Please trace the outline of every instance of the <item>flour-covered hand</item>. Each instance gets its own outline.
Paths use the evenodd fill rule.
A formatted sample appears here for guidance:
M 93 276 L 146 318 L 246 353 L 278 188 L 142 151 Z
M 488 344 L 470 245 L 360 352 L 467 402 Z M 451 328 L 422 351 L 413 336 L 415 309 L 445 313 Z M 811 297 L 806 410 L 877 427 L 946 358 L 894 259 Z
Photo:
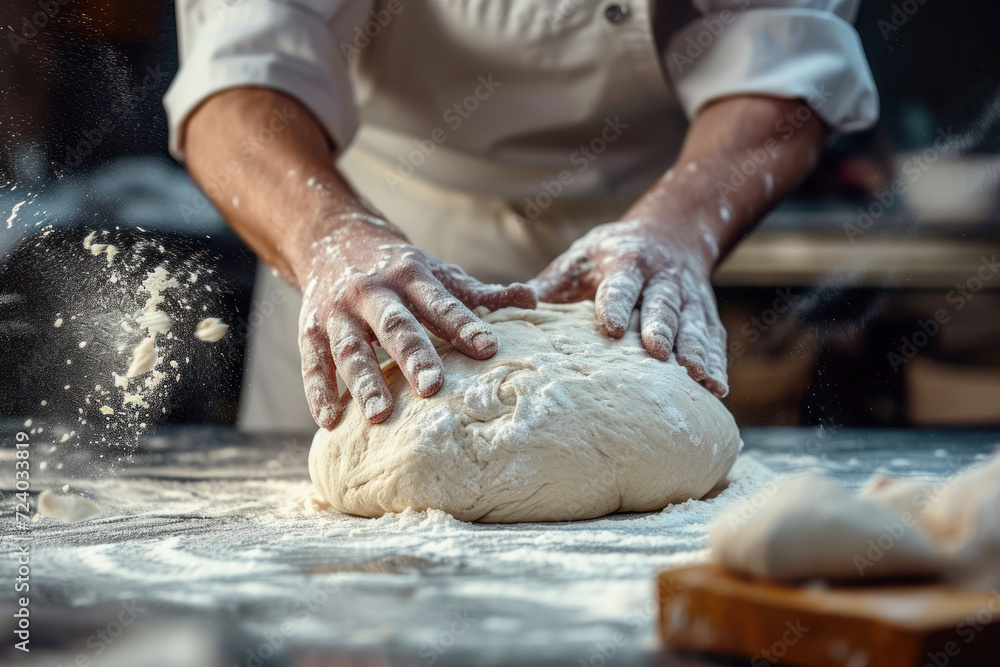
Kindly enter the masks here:
M 308 265 L 300 271 L 304 294 L 299 323 L 299 341 L 305 390 L 314 419 L 321 428 L 334 428 L 344 409 L 337 391 L 334 369 L 338 370 L 369 421 L 375 424 L 389 418 L 394 403 L 372 346 L 378 343 L 396 362 L 416 394 L 426 397 L 438 392 L 444 381 L 443 364 L 421 325 L 474 359 L 487 359 L 498 351 L 498 341 L 493 331 L 470 310 L 481 305 L 491 310 L 509 306 L 535 308 L 535 294 L 524 284 L 505 286 L 480 283 L 456 266 L 437 259 L 411 245 L 398 228 L 375 215 L 353 214 L 344 216 L 329 235 L 311 244 Z
M 641 301 L 640 328 L 643 346 L 655 358 L 667 360 L 672 352 L 691 377 L 720 398 L 728 393 L 726 362 L 726 333 L 721 323 L 711 284 L 709 262 L 692 246 L 662 227 L 644 220 L 632 220 L 605 224 L 597 227 L 581 238 L 529 283 L 536 291 L 539 301 L 562 303 L 594 298 L 599 325 L 609 337 L 623 337 L 636 304 Z

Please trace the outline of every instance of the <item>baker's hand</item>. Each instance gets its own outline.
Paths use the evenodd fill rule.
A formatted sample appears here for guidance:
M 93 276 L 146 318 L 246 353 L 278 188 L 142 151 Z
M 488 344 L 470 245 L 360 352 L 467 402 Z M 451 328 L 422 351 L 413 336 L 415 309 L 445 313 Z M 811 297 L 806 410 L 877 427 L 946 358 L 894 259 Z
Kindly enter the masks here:
M 473 359 L 488 359 L 498 351 L 496 334 L 469 309 L 483 305 L 490 310 L 511 306 L 535 308 L 535 294 L 522 283 L 507 287 L 480 283 L 456 266 L 443 262 L 412 246 L 398 228 L 375 215 L 351 214 L 344 217 L 331 235 L 311 244 L 309 266 L 301 272 L 300 284 L 305 286 L 299 325 L 299 342 L 306 395 L 316 424 L 328 430 L 336 425 L 344 409 L 338 394 L 334 369 L 340 373 L 371 424 L 385 421 L 393 409 L 393 398 L 383 378 L 372 344 L 379 344 L 393 357 L 415 393 L 426 398 L 437 392 L 444 382 L 442 362 L 420 324 Z
M 594 297 L 598 322 L 608 337 L 619 338 L 625 334 L 632 312 L 641 297 L 641 339 L 646 350 L 657 359 L 667 360 L 672 351 L 691 376 L 719 398 L 728 394 L 726 359 L 726 333 L 721 323 L 710 281 L 710 268 L 701 253 L 663 228 L 641 219 L 600 225 L 581 238 L 529 283 L 536 291 L 540 301 L 571 302 Z

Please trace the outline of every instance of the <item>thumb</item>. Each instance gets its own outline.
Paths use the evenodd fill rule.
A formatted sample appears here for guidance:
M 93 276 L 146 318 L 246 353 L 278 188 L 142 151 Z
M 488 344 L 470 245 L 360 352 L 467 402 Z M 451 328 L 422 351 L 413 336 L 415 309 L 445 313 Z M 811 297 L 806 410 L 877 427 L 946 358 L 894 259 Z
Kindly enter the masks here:
M 580 271 L 579 262 L 568 263 L 564 257 L 559 257 L 550 264 L 535 278 L 526 283 L 536 293 L 538 301 L 554 303 L 564 303 L 576 301 L 593 292 L 592 287 L 585 271 Z
M 537 301 L 534 291 L 528 286 L 522 283 L 514 283 L 507 285 L 484 283 L 470 276 L 458 267 L 441 263 L 441 265 L 432 269 L 432 273 L 440 281 L 444 288 L 470 308 L 474 309 L 484 305 L 490 312 L 505 307 L 517 307 L 527 309 L 535 309 Z

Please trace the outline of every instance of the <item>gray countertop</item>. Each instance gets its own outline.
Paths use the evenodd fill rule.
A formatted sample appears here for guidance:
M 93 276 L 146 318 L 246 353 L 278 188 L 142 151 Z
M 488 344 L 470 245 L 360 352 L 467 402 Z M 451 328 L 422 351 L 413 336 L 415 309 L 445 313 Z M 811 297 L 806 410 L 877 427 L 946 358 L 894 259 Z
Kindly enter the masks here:
M 90 520 L 69 525 L 43 518 L 25 530 L 14 530 L 14 424 L 0 425 L 0 485 L 4 489 L 1 540 L 8 556 L 0 564 L 0 577 L 7 583 L 17 578 L 17 549 L 30 544 L 31 655 L 9 650 L 13 586 L 0 586 L 0 626 L 6 639 L 0 653 L 6 664 L 64 665 L 80 657 L 91 665 L 370 665 L 563 664 L 567 665 L 720 664 L 660 654 L 655 627 L 653 574 L 664 567 L 705 560 L 708 522 L 746 494 L 786 473 L 806 470 L 825 474 L 848 486 L 859 486 L 873 473 L 944 478 L 985 457 L 1000 444 L 1000 432 L 781 428 L 744 430 L 746 447 L 730 488 L 709 501 L 691 501 L 659 513 L 622 515 L 578 523 L 498 525 L 463 524 L 440 512 L 408 513 L 373 520 L 309 510 L 306 459 L 310 437 L 251 437 L 224 428 L 171 428 L 146 437 L 115 472 L 106 468 L 114 453 L 50 443 L 44 436 L 56 427 L 31 436 L 31 494 L 64 486 L 93 498 L 102 511 Z

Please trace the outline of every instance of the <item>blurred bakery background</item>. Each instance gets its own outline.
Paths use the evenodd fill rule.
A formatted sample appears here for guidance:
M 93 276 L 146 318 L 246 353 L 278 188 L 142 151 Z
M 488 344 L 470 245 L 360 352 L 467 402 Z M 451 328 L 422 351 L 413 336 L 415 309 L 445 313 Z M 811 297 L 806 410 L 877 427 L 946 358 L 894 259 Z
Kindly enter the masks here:
M 1000 45 L 993 34 L 1000 8 L 977 2 L 975 12 L 929 1 L 864 0 L 857 24 L 881 94 L 882 116 L 875 130 L 835 141 L 816 173 L 731 256 L 715 279 L 720 310 L 729 333 L 731 395 L 726 400 L 741 425 L 954 426 L 1000 423 L 1000 292 L 1000 199 L 1000 97 L 997 86 Z M 78 291 L 88 289 L 73 254 L 48 253 L 52 241 L 36 242 L 46 233 L 77 249 L 90 229 L 141 230 L 168 245 L 209 258 L 222 283 L 217 315 L 234 324 L 233 344 L 204 353 L 199 369 L 180 382 L 162 422 L 234 424 L 237 404 L 255 260 L 166 151 L 166 124 L 160 100 L 178 66 L 172 1 L 8 0 L 0 8 L 0 347 L 0 418 L 59 412 L 58 401 L 39 408 L 59 375 L 70 386 L 89 369 L 59 367 L 65 354 L 47 324 Z

